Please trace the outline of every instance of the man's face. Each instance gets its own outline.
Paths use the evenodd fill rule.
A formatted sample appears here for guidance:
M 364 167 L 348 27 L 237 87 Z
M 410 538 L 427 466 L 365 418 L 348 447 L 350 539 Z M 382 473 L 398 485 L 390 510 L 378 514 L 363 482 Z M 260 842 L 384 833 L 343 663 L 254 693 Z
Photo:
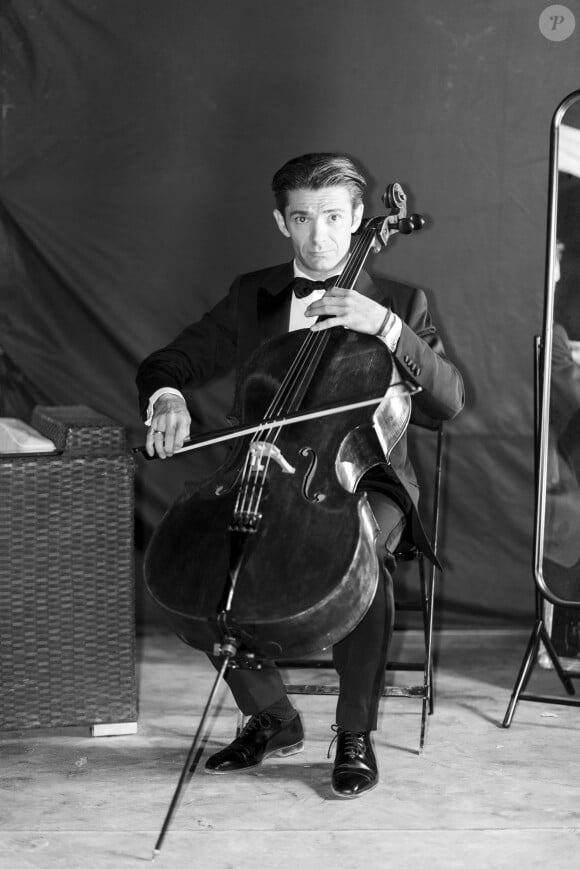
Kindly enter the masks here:
M 274 212 L 275 220 L 282 234 L 291 240 L 297 264 L 307 274 L 314 279 L 323 279 L 340 272 L 345 262 L 350 248 L 351 234 L 359 227 L 363 213 L 363 203 L 353 208 L 350 192 L 346 186 L 330 186 L 319 190 L 301 189 L 289 191 L 287 195 L 287 203 L 283 215 L 277 208 Z

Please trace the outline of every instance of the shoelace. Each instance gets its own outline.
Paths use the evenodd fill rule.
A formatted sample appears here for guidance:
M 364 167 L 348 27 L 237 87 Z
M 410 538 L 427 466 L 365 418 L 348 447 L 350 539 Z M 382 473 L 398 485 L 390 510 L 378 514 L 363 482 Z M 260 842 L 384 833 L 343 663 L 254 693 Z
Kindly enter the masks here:
M 252 716 L 251 717 L 240 733 L 238 739 L 259 729 L 265 729 L 271 725 L 272 719 L 268 712 L 261 712 Z
M 242 740 L 244 736 L 249 735 L 258 730 L 267 728 L 271 725 L 272 719 L 270 715 L 264 711 L 255 715 L 251 716 L 249 720 L 233 743 L 244 755 L 248 755 L 248 750 Z
M 364 754 L 364 732 L 359 732 L 343 731 L 344 737 L 344 744 L 345 754 L 351 759 Z M 335 734 L 328 748 L 327 757 L 330 758 L 332 749 L 339 736 L 339 732 L 338 725 L 334 724 L 330 728 Z

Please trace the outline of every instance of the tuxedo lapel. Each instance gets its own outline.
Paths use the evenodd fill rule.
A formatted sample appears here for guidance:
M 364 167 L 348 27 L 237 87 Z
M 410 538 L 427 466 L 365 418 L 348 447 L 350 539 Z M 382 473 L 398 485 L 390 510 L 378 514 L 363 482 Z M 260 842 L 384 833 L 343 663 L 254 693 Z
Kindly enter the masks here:
M 284 332 L 288 329 L 290 305 L 290 291 L 284 292 L 292 281 L 293 273 L 292 262 L 243 276 L 240 286 L 238 306 L 238 340 L 237 363 L 239 370 L 258 345 L 267 338 Z
M 290 315 L 291 297 L 290 285 L 293 278 L 293 272 L 292 263 L 287 263 L 273 270 L 266 275 L 258 288 L 256 301 L 257 311 L 258 341 L 262 341 L 267 338 L 282 334 L 288 331 Z

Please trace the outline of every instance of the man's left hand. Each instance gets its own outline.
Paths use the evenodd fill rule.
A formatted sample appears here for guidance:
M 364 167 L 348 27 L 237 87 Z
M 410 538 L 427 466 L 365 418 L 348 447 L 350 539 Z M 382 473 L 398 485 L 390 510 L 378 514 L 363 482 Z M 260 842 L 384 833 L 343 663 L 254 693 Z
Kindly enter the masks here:
M 322 298 L 311 303 L 305 311 L 306 316 L 314 318 L 324 316 L 328 318 L 311 326 L 311 331 L 319 331 L 338 326 L 361 333 L 372 335 L 377 334 L 385 319 L 388 309 L 371 299 L 359 293 L 355 290 L 338 287 L 333 287 L 324 294 Z

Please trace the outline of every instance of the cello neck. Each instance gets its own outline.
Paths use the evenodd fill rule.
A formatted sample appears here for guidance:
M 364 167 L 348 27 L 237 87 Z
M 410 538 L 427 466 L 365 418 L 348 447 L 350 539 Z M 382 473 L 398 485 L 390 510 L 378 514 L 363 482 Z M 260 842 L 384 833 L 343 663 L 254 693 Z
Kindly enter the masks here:
M 298 411 L 304 396 L 310 384 L 330 338 L 330 329 L 317 332 L 309 332 L 283 380 L 266 413 L 265 418 Z M 337 286 L 353 289 L 370 251 L 377 245 L 377 232 L 370 222 L 361 232 L 357 233 L 347 262 L 337 281 Z
M 349 289 L 353 289 L 369 254 L 375 248 L 377 241 L 377 236 L 376 231 L 370 224 L 360 232 L 356 234 L 354 243 L 351 250 L 350 255 L 345 267 L 339 277 L 337 285 Z

